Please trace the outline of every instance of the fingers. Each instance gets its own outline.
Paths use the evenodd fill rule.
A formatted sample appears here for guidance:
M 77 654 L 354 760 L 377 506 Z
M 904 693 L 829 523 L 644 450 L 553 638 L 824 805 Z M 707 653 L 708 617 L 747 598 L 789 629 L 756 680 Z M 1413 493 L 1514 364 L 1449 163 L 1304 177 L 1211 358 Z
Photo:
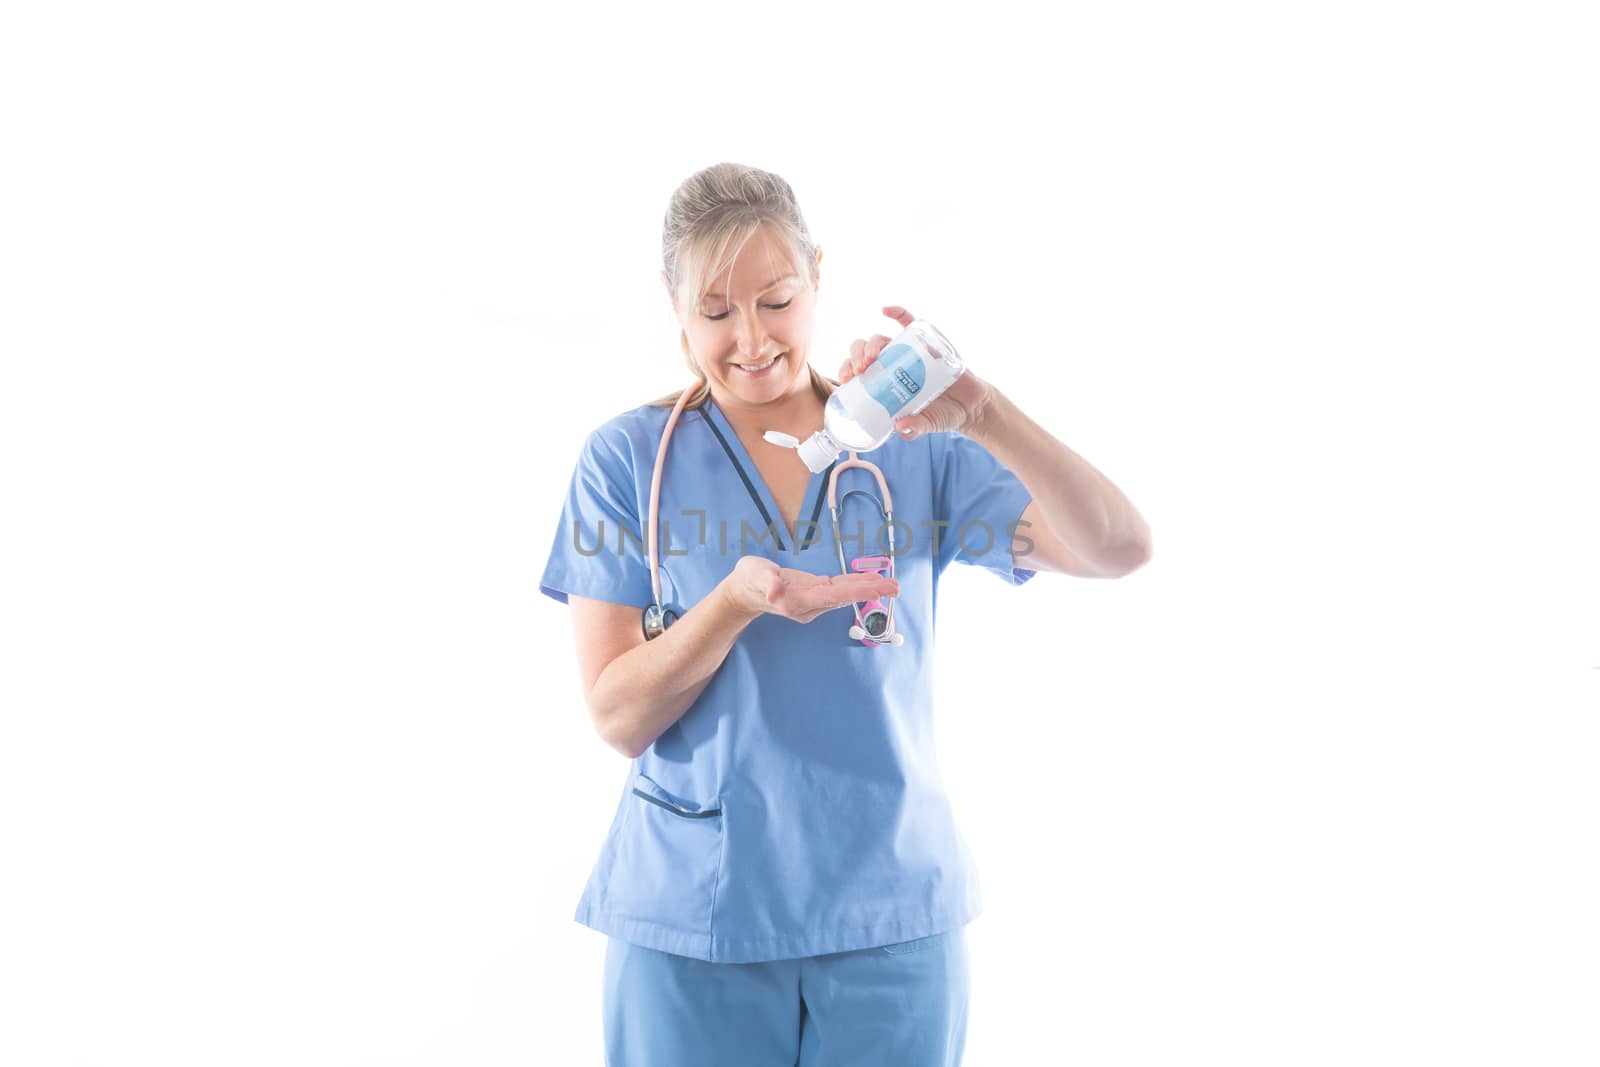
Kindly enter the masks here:
M 856 372 L 859 373 L 876 360 L 883 350 L 890 342 L 890 338 L 881 334 L 874 334 L 867 343 L 863 352 L 863 358 Z
M 841 384 L 863 372 L 881 353 L 892 339 L 882 334 L 874 334 L 869 340 L 858 339 L 852 342 L 850 358 L 842 365 L 838 378 Z
M 856 372 L 856 364 L 865 347 L 866 342 L 860 339 L 856 339 L 851 343 L 850 356 L 842 365 L 837 377 L 841 384 L 849 380 Z
M 787 613 L 795 616 L 807 612 L 819 614 L 871 600 L 897 596 L 900 590 L 896 581 L 861 574 L 863 581 L 847 580 L 801 589 L 792 589 L 782 603 Z
M 898 580 L 866 572 L 857 572 L 846 575 L 820 575 L 796 569 L 783 568 L 780 572 L 786 586 L 794 590 L 809 590 L 825 587 L 836 592 L 839 598 L 853 597 L 857 600 L 873 596 L 898 596 Z
M 845 603 L 881 597 L 893 597 L 899 595 L 899 585 L 897 580 L 870 574 L 861 574 L 848 577 L 841 576 L 829 583 L 828 588 L 836 600 Z
M 870 341 L 857 340 L 852 343 L 851 356 L 841 367 L 838 377 L 841 384 L 863 371 L 889 342 L 890 338 L 875 334 Z M 910 326 L 915 317 L 905 308 L 897 305 L 888 305 L 880 308 L 885 315 L 894 319 L 903 327 Z

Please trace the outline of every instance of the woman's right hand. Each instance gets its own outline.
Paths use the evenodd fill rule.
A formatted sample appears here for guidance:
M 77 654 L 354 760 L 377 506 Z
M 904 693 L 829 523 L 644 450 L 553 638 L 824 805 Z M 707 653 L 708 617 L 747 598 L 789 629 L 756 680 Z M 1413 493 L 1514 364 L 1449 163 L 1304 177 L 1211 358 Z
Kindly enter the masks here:
M 746 555 L 740 558 L 727 580 L 729 596 L 738 607 L 755 614 L 773 613 L 805 624 L 828 611 L 879 598 L 899 596 L 897 580 L 869 573 L 824 576 L 797 569 L 779 567 L 775 561 L 761 556 Z

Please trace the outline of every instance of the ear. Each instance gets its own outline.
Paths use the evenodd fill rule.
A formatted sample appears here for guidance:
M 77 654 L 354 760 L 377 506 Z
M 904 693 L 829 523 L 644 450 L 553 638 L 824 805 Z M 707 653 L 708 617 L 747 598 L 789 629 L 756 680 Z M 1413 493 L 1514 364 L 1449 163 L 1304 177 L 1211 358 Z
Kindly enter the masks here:
M 816 262 L 814 287 L 820 289 L 820 264 L 822 257 L 822 249 L 819 245 L 816 249 Z

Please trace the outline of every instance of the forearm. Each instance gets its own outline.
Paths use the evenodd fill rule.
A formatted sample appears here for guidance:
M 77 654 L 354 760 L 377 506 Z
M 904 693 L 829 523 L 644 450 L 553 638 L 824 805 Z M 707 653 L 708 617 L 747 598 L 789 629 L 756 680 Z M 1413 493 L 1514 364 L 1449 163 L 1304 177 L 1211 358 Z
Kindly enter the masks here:
M 742 630 L 761 613 L 739 607 L 728 594 L 730 575 L 658 637 L 633 648 L 612 660 L 596 679 L 591 698 L 599 730 L 608 742 L 632 757 L 646 749 L 692 706 L 732 647 Z
M 1150 529 L 1129 499 L 1099 471 L 1020 410 L 1006 395 L 991 386 L 991 400 L 975 421 L 961 432 L 981 444 L 1029 489 L 1052 534 L 1086 562 L 1116 570 L 1149 553 Z

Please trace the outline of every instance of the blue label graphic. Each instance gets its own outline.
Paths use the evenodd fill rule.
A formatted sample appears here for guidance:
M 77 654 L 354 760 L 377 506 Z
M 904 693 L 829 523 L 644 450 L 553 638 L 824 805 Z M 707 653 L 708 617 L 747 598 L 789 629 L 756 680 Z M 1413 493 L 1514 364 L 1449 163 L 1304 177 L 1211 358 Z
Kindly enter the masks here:
M 926 383 L 926 368 L 917 350 L 906 344 L 895 344 L 884 350 L 873 364 L 862 376 L 863 385 L 870 396 L 894 417 L 916 397 Z

